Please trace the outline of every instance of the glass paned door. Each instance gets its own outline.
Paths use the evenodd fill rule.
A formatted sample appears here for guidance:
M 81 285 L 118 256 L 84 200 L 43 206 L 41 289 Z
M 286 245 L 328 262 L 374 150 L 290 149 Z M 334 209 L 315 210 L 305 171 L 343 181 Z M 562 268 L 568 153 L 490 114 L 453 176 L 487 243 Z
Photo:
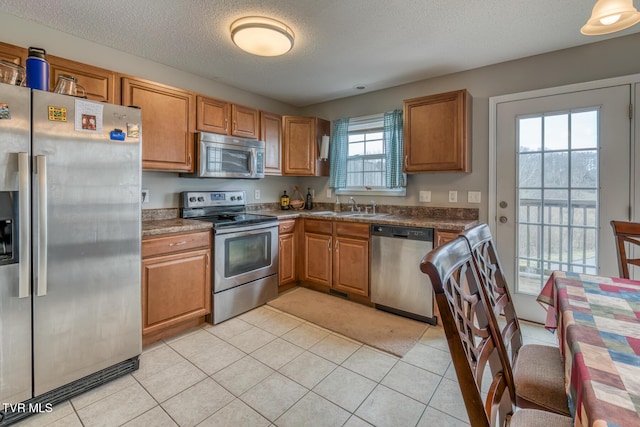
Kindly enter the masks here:
M 544 312 L 535 299 L 552 271 L 559 270 L 606 275 L 617 275 L 617 268 L 614 242 L 609 220 L 629 217 L 630 121 L 629 117 L 630 85 L 612 87 L 511 101 L 497 104 L 496 127 L 496 220 L 495 239 L 507 279 L 511 287 L 519 317 L 540 322 L 544 321 Z
M 517 120 L 518 171 L 517 190 L 517 292 L 537 295 L 551 271 L 560 270 L 593 274 L 597 273 L 598 189 L 599 185 L 598 164 L 598 142 L 599 106 L 584 110 L 566 111 L 519 116 Z

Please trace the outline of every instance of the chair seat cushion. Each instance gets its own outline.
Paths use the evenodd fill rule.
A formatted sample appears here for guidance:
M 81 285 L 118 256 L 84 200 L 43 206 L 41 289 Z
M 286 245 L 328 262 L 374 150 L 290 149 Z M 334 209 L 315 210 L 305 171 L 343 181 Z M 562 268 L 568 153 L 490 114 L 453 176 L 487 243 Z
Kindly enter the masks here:
M 566 395 L 564 365 L 558 347 L 533 344 L 527 344 L 520 349 L 513 372 L 516 392 L 516 404 L 522 408 L 534 408 L 569 416 L 568 400 Z
M 573 427 L 573 418 L 549 412 L 531 409 L 522 409 L 516 411 L 512 416 L 508 427 Z

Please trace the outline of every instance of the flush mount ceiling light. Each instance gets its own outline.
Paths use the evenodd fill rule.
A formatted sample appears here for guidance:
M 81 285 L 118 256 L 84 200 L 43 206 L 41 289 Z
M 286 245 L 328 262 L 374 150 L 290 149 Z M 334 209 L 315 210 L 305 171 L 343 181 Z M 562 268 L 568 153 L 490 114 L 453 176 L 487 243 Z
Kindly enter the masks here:
M 276 20 L 264 17 L 245 17 L 237 20 L 232 23 L 230 28 L 232 40 L 236 46 L 245 51 L 252 54 L 262 56 L 277 56 L 285 54 L 293 47 L 294 41 L 294 33 L 288 26 Z
M 601 35 L 623 30 L 639 22 L 640 20 L 640 14 L 633 5 L 633 0 L 598 0 L 593 8 L 591 17 L 581 29 L 581 33 L 585 35 Z

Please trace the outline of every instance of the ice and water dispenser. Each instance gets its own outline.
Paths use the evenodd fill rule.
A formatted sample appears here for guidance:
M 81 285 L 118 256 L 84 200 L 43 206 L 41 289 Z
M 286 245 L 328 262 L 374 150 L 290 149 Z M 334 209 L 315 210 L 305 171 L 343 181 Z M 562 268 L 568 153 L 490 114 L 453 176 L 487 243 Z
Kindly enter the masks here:
M 18 262 L 17 234 L 18 218 L 17 192 L 4 192 L 0 191 L 0 265 L 12 264 Z

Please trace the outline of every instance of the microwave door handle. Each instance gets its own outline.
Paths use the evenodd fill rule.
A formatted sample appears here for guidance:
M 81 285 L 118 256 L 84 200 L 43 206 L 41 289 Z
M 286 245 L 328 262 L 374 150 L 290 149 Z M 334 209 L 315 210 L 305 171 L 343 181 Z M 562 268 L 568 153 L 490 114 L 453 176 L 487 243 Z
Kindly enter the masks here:
M 26 298 L 30 296 L 30 268 L 29 261 L 31 249 L 30 246 L 30 198 L 29 194 L 30 180 L 29 161 L 30 163 L 29 153 L 18 153 L 18 163 L 19 185 L 18 192 L 19 214 L 19 225 L 18 240 L 20 261 L 19 274 L 19 291 L 18 298 Z
M 254 176 L 257 168 L 257 157 L 255 149 L 252 148 L 250 151 L 251 155 L 251 159 L 250 163 L 251 165 L 250 176 Z

